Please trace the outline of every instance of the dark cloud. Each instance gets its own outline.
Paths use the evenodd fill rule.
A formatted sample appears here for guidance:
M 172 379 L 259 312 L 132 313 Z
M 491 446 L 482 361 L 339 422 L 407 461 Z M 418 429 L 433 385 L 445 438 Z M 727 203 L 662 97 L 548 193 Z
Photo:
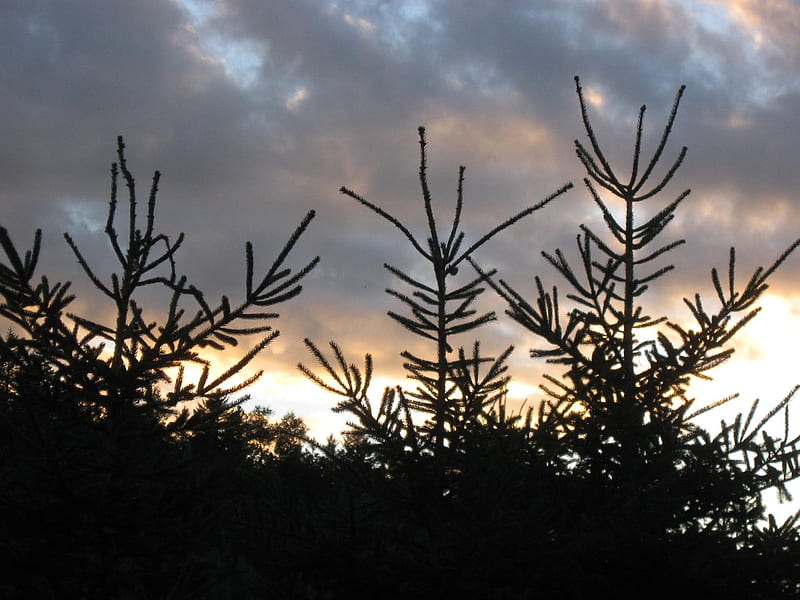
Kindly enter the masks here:
M 710 289 L 708 270 L 724 264 L 731 243 L 740 247 L 744 267 L 767 263 L 797 236 L 799 175 L 794 145 L 800 112 L 796 28 L 800 11 L 791 1 L 609 0 L 602 2 L 540 2 L 356 1 L 158 0 L 98 2 L 54 1 L 7 2 L 0 5 L 0 137 L 0 220 L 18 240 L 29 239 L 36 226 L 46 230 L 45 267 L 87 289 L 59 235 L 68 229 L 106 273 L 113 267 L 100 230 L 108 197 L 108 171 L 118 134 L 123 134 L 142 195 L 155 168 L 163 171 L 159 220 L 165 231 L 188 233 L 181 268 L 212 295 L 241 293 L 244 239 L 253 239 L 260 264 L 269 263 L 308 209 L 319 211 L 292 261 L 297 266 L 319 253 L 324 261 L 306 282 L 304 296 L 282 309 L 280 344 L 268 350 L 262 364 L 273 376 L 257 394 L 287 410 L 298 359 L 307 359 L 300 340 L 308 335 L 322 344 L 335 337 L 355 358 L 370 350 L 385 376 L 399 374 L 398 344 L 417 343 L 384 315 L 393 304 L 383 289 L 396 284 L 382 266 L 385 261 L 411 272 L 419 264 L 399 231 L 336 191 L 345 184 L 404 220 L 417 232 L 424 226 L 418 179 L 417 125 L 428 126 L 431 189 L 438 212 L 449 215 L 455 200 L 458 165 L 467 164 L 465 228 L 473 240 L 496 223 L 572 180 L 577 188 L 488 244 L 478 259 L 529 293 L 534 273 L 558 283 L 539 251 L 562 247 L 572 256 L 578 224 L 602 225 L 584 188 L 572 141 L 583 136 L 572 76 L 581 75 L 596 129 L 615 166 L 628 170 L 638 107 L 647 103 L 645 150 L 652 152 L 679 85 L 688 87 L 666 159 L 689 147 L 687 162 L 663 196 L 669 200 L 686 188 L 694 190 L 669 235 L 690 240 L 673 258 L 681 270 L 658 289 L 655 312 L 681 306 L 675 295 Z M 503 317 L 485 332 L 486 347 L 518 346 L 513 364 L 520 382 L 531 383 L 542 369 L 525 358 L 533 342 Z M 776 279 L 776 290 L 786 298 L 797 296 L 797 258 Z M 302 409 L 321 414 L 303 386 Z M 502 307 L 487 295 L 484 306 L 502 313 Z M 83 300 L 93 311 L 102 305 Z

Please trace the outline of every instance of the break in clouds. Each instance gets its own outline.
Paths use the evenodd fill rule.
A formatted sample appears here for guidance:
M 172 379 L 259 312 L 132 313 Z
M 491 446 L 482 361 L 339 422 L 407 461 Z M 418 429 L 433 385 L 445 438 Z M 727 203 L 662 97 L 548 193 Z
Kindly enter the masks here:
M 384 291 L 392 282 L 383 262 L 413 271 L 415 257 L 399 232 L 337 191 L 343 184 L 421 228 L 424 220 L 418 185 L 417 125 L 428 127 L 431 190 L 444 222 L 453 209 L 459 165 L 466 164 L 465 229 L 476 236 L 571 180 L 576 189 L 488 244 L 477 259 L 522 290 L 531 289 L 534 273 L 550 284 L 559 282 L 540 256 L 540 250 L 573 249 L 578 224 L 598 222 L 572 143 L 582 132 L 572 76 L 581 75 L 596 131 L 620 171 L 629 164 L 638 107 L 647 103 L 645 153 L 652 151 L 680 84 L 688 86 L 666 158 L 688 146 L 687 161 L 663 196 L 664 202 L 693 189 L 670 233 L 689 240 L 673 257 L 680 271 L 659 288 L 653 310 L 681 310 L 680 295 L 711 291 L 708 269 L 724 265 L 731 243 L 739 248 L 742 275 L 771 261 L 799 235 L 800 156 L 794 145 L 800 123 L 800 7 L 790 0 L 739 1 L 641 0 L 507 2 L 365 1 L 157 0 L 96 2 L 11 0 L 0 5 L 0 136 L 0 222 L 21 245 L 40 227 L 45 233 L 43 269 L 54 278 L 71 279 L 79 292 L 89 288 L 60 235 L 68 230 L 96 264 L 111 266 L 103 232 L 116 135 L 124 135 L 130 165 L 144 195 L 154 169 L 163 171 L 157 216 L 163 232 L 188 234 L 178 267 L 212 296 L 242 290 L 245 239 L 253 240 L 257 259 L 269 262 L 310 208 L 319 214 L 292 257 L 298 266 L 319 253 L 323 263 L 306 281 L 302 297 L 282 307 L 281 338 L 260 360 L 274 381 L 296 382 L 296 362 L 307 359 L 300 340 L 307 336 L 322 344 L 334 338 L 355 358 L 370 350 L 382 375 L 400 375 L 401 344 L 416 343 L 384 315 L 394 304 Z M 537 369 L 526 356 L 532 341 L 501 315 L 498 323 L 483 330 L 486 347 L 517 346 L 512 376 L 535 384 Z M 793 258 L 773 281 L 774 292 L 792 302 L 797 295 L 800 257 Z M 264 387 L 262 402 L 304 414 L 327 412 L 329 406 L 296 404 Z M 80 307 L 103 311 L 99 297 L 81 296 Z M 502 306 L 486 295 L 487 306 L 502 314 Z

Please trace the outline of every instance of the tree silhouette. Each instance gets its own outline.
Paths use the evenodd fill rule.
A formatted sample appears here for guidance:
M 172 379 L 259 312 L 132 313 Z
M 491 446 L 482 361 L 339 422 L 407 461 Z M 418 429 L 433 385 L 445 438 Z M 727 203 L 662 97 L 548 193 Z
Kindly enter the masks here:
M 745 548 L 759 535 L 758 520 L 763 514 L 760 492 L 775 486 L 786 494 L 785 483 L 800 476 L 800 437 L 789 433 L 788 405 L 797 387 L 762 418 L 754 421 L 756 406 L 712 437 L 692 420 L 699 414 L 725 403 L 729 398 L 696 410 L 688 387 L 692 378 L 707 378 L 706 372 L 731 356 L 730 339 L 759 312 L 756 303 L 767 288 L 767 280 L 800 244 L 798 239 L 767 268 L 759 268 L 739 287 L 735 277 L 735 251 L 731 250 L 724 284 L 717 268 L 710 271 L 717 307 L 712 310 L 699 294 L 684 300 L 695 322 L 690 327 L 663 316 L 650 316 L 643 302 L 650 284 L 673 270 L 671 263 L 659 267 L 657 262 L 685 241 L 660 242 L 660 237 L 689 193 L 688 189 L 653 211 L 653 216 L 638 219 L 643 202 L 652 203 L 672 179 L 687 154 L 684 147 L 662 177 L 651 182 L 670 135 L 684 89 L 679 90 L 660 140 L 649 162 L 642 159 L 643 105 L 639 111 L 630 176 L 621 176 L 609 163 L 591 125 L 578 77 L 576 87 L 589 147 L 576 140 L 576 152 L 588 175 L 584 181 L 607 226 L 605 236 L 584 224 L 576 239 L 579 259 L 575 267 L 561 250 L 542 254 L 569 286 L 567 310 L 555 286 L 549 292 L 537 275 L 535 299 L 531 302 L 502 279 L 496 281 L 471 262 L 508 304 L 507 315 L 544 343 L 530 355 L 567 368 L 562 377 L 546 373 L 544 389 L 551 399 L 545 404 L 551 423 L 556 423 L 565 449 L 562 459 L 580 486 L 582 513 L 591 515 L 590 524 L 575 534 L 586 549 L 597 550 L 590 538 L 602 539 L 607 560 L 633 561 L 639 574 L 632 580 L 640 584 L 665 568 L 642 567 L 635 554 L 666 548 L 683 536 L 705 535 L 706 540 L 733 540 L 733 547 Z M 781 439 L 773 439 L 763 428 L 779 412 L 783 410 L 786 427 Z M 795 575 L 777 582 L 775 592 L 797 591 L 798 579 Z M 624 209 L 618 215 L 604 196 L 616 197 Z M 585 569 L 588 581 L 598 576 L 597 562 Z M 751 565 L 744 577 L 748 585 L 759 578 Z M 726 557 L 739 567 L 742 558 Z M 790 530 L 796 517 L 784 525 Z
M 427 227 L 425 243 L 421 242 L 408 227 L 382 208 L 345 187 L 339 190 L 388 221 L 400 231 L 430 269 L 428 280 L 416 278 L 387 263 L 384 267 L 411 290 L 405 293 L 388 288 L 387 293 L 399 300 L 410 314 L 389 311 L 388 315 L 410 332 L 431 342 L 435 349 L 431 357 L 419 356 L 409 351 L 402 352 L 405 368 L 417 387 L 412 391 L 399 386 L 385 389 L 376 414 L 367 396 L 372 374 L 372 358 L 367 354 L 363 371 L 348 363 L 337 345 L 331 342 L 334 360 L 329 360 L 313 342 L 306 340 L 306 344 L 329 379 L 325 380 L 303 364 L 298 365 L 301 371 L 320 386 L 344 398 L 333 410 L 350 412 L 358 420 L 350 424 L 350 436 L 382 445 L 396 458 L 408 448 L 413 455 L 433 454 L 439 474 L 447 469 L 448 455 L 462 450 L 468 432 L 475 427 L 483 425 L 497 403 L 503 399 L 507 381 L 505 361 L 513 349 L 509 347 L 496 358 L 482 357 L 479 343 L 475 342 L 471 352 L 454 346 L 453 337 L 472 331 L 496 318 L 494 312 L 478 313 L 473 307 L 474 302 L 485 289 L 482 285 L 488 273 L 462 283 L 454 283 L 461 264 L 469 259 L 486 242 L 515 223 L 539 210 L 573 186 L 567 184 L 539 202 L 510 217 L 467 246 L 462 226 L 464 167 L 460 167 L 455 212 L 446 230 L 442 232 L 438 226 L 428 183 L 425 129 L 419 127 L 420 160 L 419 177 Z M 422 425 L 415 425 L 412 416 L 416 411 L 429 417 Z
M 513 348 L 508 348 L 496 358 L 485 357 L 477 340 L 469 349 L 456 346 L 456 336 L 471 332 L 495 319 L 495 313 L 477 311 L 475 301 L 484 290 L 485 275 L 466 279 L 459 268 L 491 238 L 540 209 L 572 187 L 569 183 L 543 200 L 513 215 L 470 244 L 462 231 L 464 166 L 459 171 L 455 210 L 444 231 L 440 227 L 428 184 L 425 130 L 419 129 L 420 159 L 419 177 L 425 220 L 425 242 L 389 212 L 345 187 L 340 190 L 399 229 L 426 267 L 427 276 L 416 277 L 393 265 L 383 265 L 409 291 L 387 290 L 406 310 L 387 313 L 399 325 L 430 344 L 430 356 L 405 351 L 401 353 L 413 389 L 400 385 L 385 388 L 378 404 L 368 397 L 373 374 L 372 356 L 366 355 L 363 368 L 350 363 L 334 341 L 329 356 L 310 340 L 305 343 L 319 365 L 316 371 L 300 363 L 299 370 L 323 388 L 342 398 L 333 410 L 351 414 L 343 448 L 326 448 L 340 488 L 339 503 L 351 509 L 340 516 L 338 556 L 343 562 L 336 575 L 342 593 L 352 593 L 391 581 L 386 597 L 456 596 L 479 589 L 505 589 L 510 567 L 501 559 L 503 542 L 515 543 L 508 519 L 540 505 L 530 496 L 525 501 L 531 505 L 518 513 L 507 497 L 531 486 L 532 463 L 542 462 L 530 449 L 531 419 L 506 410 L 505 387 L 508 380 L 505 362 Z
M 176 597 L 214 587 L 226 561 L 213 558 L 227 535 L 210 526 L 232 499 L 226 497 L 235 478 L 214 475 L 234 465 L 222 457 L 252 454 L 247 438 L 260 436 L 267 445 L 275 441 L 277 430 L 244 415 L 238 406 L 248 397 L 230 398 L 260 377 L 261 371 L 234 382 L 255 356 L 279 335 L 268 323 L 279 316 L 270 310 L 300 293 L 300 280 L 317 265 L 317 257 L 295 272 L 285 261 L 314 216 L 313 210 L 306 215 L 265 273 L 256 275 L 253 245 L 246 243 L 246 269 L 243 299 L 234 304 L 225 295 L 215 304 L 177 272 L 176 257 L 185 236 L 173 238 L 156 230 L 155 213 L 159 174 L 155 172 L 141 226 L 134 178 L 127 166 L 121 137 L 117 145 L 118 162 L 111 169 L 111 192 L 105 234 L 120 269 L 106 280 L 100 278 L 68 233 L 65 238 L 91 283 L 112 305 L 107 318 L 71 313 L 70 284 L 36 277 L 42 234 L 37 232 L 30 250 L 20 253 L 5 228 L 0 228 L 0 296 L 0 313 L 12 329 L 0 339 L 3 372 L 0 469 L 2 476 L 2 558 L 23 596 L 73 595 L 87 597 L 148 596 L 155 593 Z M 233 348 L 242 337 L 255 335 L 262 337 L 229 368 L 215 374 L 204 350 Z M 160 287 L 169 294 L 159 319 L 150 320 L 153 311 L 139 303 L 144 288 Z M 118 227 L 118 181 L 121 176 L 128 191 L 127 224 Z M 191 364 L 201 365 L 196 380 L 189 381 L 184 367 Z M 290 444 L 278 440 L 278 453 L 288 453 Z
M 477 260 L 477 251 L 489 240 L 569 190 L 570 183 L 468 243 L 462 229 L 464 167 L 460 169 L 454 214 L 443 229 L 428 188 L 425 130 L 420 127 L 420 181 L 426 230 L 421 236 L 384 209 L 345 187 L 340 191 L 395 226 L 415 250 L 427 274 L 385 264 L 402 287 L 386 291 L 402 308 L 388 311 L 391 319 L 429 345 L 430 352 L 401 352 L 410 384 L 385 388 L 379 400 L 370 397 L 373 362 L 368 353 L 362 367 L 351 364 L 335 342 L 327 352 L 305 339 L 317 367 L 298 366 L 305 375 L 340 398 L 334 409 L 352 416 L 342 442 L 312 440 L 303 421 L 291 413 L 275 421 L 266 407 L 245 412 L 239 394 L 261 374 L 243 375 L 257 354 L 276 338 L 274 306 L 295 298 L 318 257 L 296 270 L 286 263 L 314 216 L 313 210 L 300 222 L 270 267 L 257 275 L 253 245 L 246 243 L 243 297 L 213 302 L 178 271 L 177 256 L 184 240 L 157 231 L 155 213 L 159 176 L 156 172 L 142 216 L 120 138 L 105 231 L 118 270 L 104 279 L 68 234 L 65 240 L 110 311 L 76 315 L 70 285 L 37 274 L 42 234 L 23 252 L 0 227 L 0 313 L 9 330 L 0 338 L 0 559 L 5 568 L 0 597 L 261 598 L 415 597 L 574 598 L 698 593 L 729 598 L 795 598 L 800 590 L 800 513 L 780 523 L 766 513 L 761 493 L 800 477 L 800 437 L 791 432 L 789 410 L 796 388 L 762 415 L 758 401 L 712 435 L 695 421 L 730 398 L 697 407 L 689 384 L 730 357 L 734 335 L 755 316 L 769 279 L 800 243 L 796 241 L 772 263 L 738 283 L 733 249 L 725 270 L 711 269 L 712 302 L 698 295 L 684 300 L 693 323 L 648 314 L 648 288 L 674 269 L 663 261 L 684 242 L 661 240 L 688 190 L 641 216 L 666 190 L 686 156 L 685 147 L 657 178 L 684 89 L 680 89 L 652 157 L 642 155 L 644 106 L 638 114 L 631 173 L 622 178 L 601 149 L 576 77 L 576 89 L 588 143 L 575 142 L 587 187 L 607 230 L 580 226 L 576 261 L 560 250 L 542 253 L 570 288 L 564 296 L 537 277 L 532 301 Z M 507 304 L 507 313 L 538 340 L 532 355 L 565 372 L 545 374 L 546 399 L 524 413 L 510 410 L 505 398 L 509 349 L 486 358 L 478 341 L 462 347 L 458 340 L 495 320 L 494 312 L 477 310 L 477 298 L 489 287 Z M 216 371 L 211 350 L 229 350 L 247 337 L 256 341 L 232 366 Z M 118 181 L 127 187 L 127 212 L 118 207 Z M 161 289 L 164 303 L 152 305 L 152 289 Z M 766 430 L 782 416 L 781 435 Z

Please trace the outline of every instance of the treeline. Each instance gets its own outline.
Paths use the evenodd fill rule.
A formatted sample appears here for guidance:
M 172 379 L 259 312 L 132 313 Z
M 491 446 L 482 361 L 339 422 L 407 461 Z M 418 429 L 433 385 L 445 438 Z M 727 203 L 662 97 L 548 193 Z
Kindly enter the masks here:
M 428 189 L 425 131 L 420 127 L 420 181 L 426 229 L 421 235 L 380 206 L 347 188 L 341 191 L 394 226 L 420 256 L 414 270 L 385 264 L 397 281 L 388 317 L 429 344 L 429 354 L 401 352 L 408 382 L 373 393 L 371 356 L 356 365 L 336 343 L 305 340 L 310 359 L 298 368 L 339 400 L 332 409 L 349 414 L 350 423 L 339 440 L 315 441 L 294 414 L 276 420 L 267 409 L 242 410 L 246 388 L 262 374 L 245 375 L 250 362 L 277 337 L 275 309 L 296 297 L 319 260 L 290 267 L 290 256 L 315 217 L 312 210 L 301 221 L 271 265 L 261 267 L 253 245 L 246 243 L 244 295 L 213 300 L 179 273 L 177 258 L 184 239 L 158 231 L 155 215 L 159 173 L 142 203 L 119 139 L 105 234 L 119 268 L 103 279 L 69 234 L 64 237 L 89 280 L 113 309 L 108 320 L 74 314 L 69 283 L 50 280 L 37 272 L 41 233 L 24 250 L 0 227 L 0 314 L 7 324 L 0 351 L 0 594 L 9 598 L 539 598 L 666 597 L 690 593 L 732 598 L 795 598 L 800 592 L 800 513 L 780 524 L 765 514 L 762 493 L 773 488 L 787 496 L 786 483 L 800 476 L 800 439 L 790 428 L 789 407 L 795 390 L 765 410 L 757 404 L 712 434 L 696 424 L 696 416 L 721 404 L 695 406 L 686 387 L 730 356 L 732 338 L 754 315 L 769 278 L 799 244 L 797 240 L 771 264 L 738 281 L 733 249 L 724 270 L 711 269 L 711 296 L 685 299 L 694 321 L 691 327 L 647 311 L 648 286 L 673 270 L 665 260 L 684 240 L 662 240 L 662 235 L 689 192 L 659 200 L 687 153 L 660 167 L 683 91 L 679 91 L 653 155 L 642 156 L 644 106 L 638 116 L 631 172 L 622 175 L 611 165 L 594 133 L 577 77 L 576 86 L 587 142 L 575 141 L 587 188 L 606 229 L 578 228 L 576 260 L 560 250 L 542 253 L 562 279 L 565 293 L 535 277 L 533 292 L 524 292 L 481 263 L 478 251 L 485 242 L 559 198 L 573 186 L 566 185 L 470 242 L 462 230 L 464 167 L 459 171 L 454 212 L 443 219 Z M 509 347 L 492 357 L 469 335 L 498 318 L 475 307 L 483 293 L 494 296 L 512 320 L 531 334 L 532 357 L 552 364 L 543 387 L 546 396 L 525 411 L 511 411 L 506 399 Z M 256 335 L 257 343 L 222 373 L 208 360 L 209 350 L 227 350 Z M 140 306 L 143 291 L 157 286 L 167 293 L 164 306 Z M 765 430 L 775 421 L 784 425 L 778 436 Z M 127 200 L 118 204 L 118 187 L 125 187 Z

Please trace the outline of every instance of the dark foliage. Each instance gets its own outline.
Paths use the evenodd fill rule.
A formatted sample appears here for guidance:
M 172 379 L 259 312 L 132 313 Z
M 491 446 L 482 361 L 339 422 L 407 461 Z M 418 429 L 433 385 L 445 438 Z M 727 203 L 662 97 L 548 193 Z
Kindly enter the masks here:
M 788 405 L 797 388 L 760 419 L 754 420 L 758 402 L 714 436 L 694 423 L 695 416 L 728 402 L 732 397 L 695 410 L 686 389 L 692 378 L 707 378 L 706 372 L 727 359 L 733 351 L 728 342 L 759 311 L 755 304 L 767 287 L 767 279 L 800 244 L 796 240 L 770 267 L 757 269 L 741 288 L 735 281 L 735 251 L 731 249 L 725 286 L 716 268 L 710 273 L 718 307 L 712 311 L 699 295 L 684 300 L 694 320 L 692 328 L 663 316 L 651 317 L 642 302 L 651 283 L 667 275 L 674 267 L 657 263 L 685 241 L 660 242 L 659 238 L 690 191 L 649 212 L 654 215 L 639 222 L 640 203 L 653 203 L 677 172 L 687 152 L 685 147 L 660 179 L 650 182 L 666 146 L 684 89 L 678 93 L 658 145 L 645 168 L 641 169 L 644 105 L 638 115 L 631 175 L 622 178 L 607 161 L 590 123 L 578 78 L 577 92 L 589 147 L 576 140 L 576 152 L 588 174 L 584 181 L 608 228 L 605 236 L 583 224 L 577 237 L 578 267 L 574 267 L 561 250 L 542 254 L 568 284 L 568 311 L 562 307 L 557 288 L 547 291 L 537 275 L 535 299 L 531 302 L 502 279 L 490 284 L 508 304 L 507 314 L 545 345 L 531 351 L 531 356 L 567 368 L 563 376 L 546 375 L 549 400 L 542 406 L 557 433 L 561 449 L 559 459 L 578 498 L 576 508 L 586 521 L 563 519 L 564 534 L 581 559 L 575 579 L 621 587 L 626 577 L 643 586 L 650 580 L 676 576 L 693 587 L 740 597 L 773 597 L 800 592 L 796 547 L 785 556 L 784 570 L 775 570 L 774 556 L 761 554 L 761 539 L 778 535 L 775 523 L 762 530 L 762 491 L 773 487 L 786 494 L 785 483 L 800 476 L 800 437 L 790 433 Z M 764 428 L 782 410 L 786 427 L 781 438 L 773 439 Z M 617 199 L 625 212 L 617 216 L 603 195 Z M 794 517 L 781 530 L 797 532 Z M 606 555 L 607 562 L 591 558 Z
M 421 136 L 420 182 L 429 229 L 427 247 L 390 213 L 347 189 L 342 191 L 395 225 L 433 270 L 431 282 L 421 281 L 390 265 L 386 267 L 413 291 L 409 294 L 386 290 L 410 309 L 411 315 L 388 314 L 408 330 L 437 344 L 435 356 L 427 360 L 404 351 L 405 365 L 418 389 L 387 389 L 374 410 L 366 394 L 373 371 L 369 355 L 362 370 L 350 364 L 332 342 L 333 360 L 307 340 L 324 376 L 300 367 L 316 383 L 344 398 L 335 408 L 354 415 L 347 441 L 390 484 L 384 488 L 363 477 L 349 480 L 383 510 L 361 525 L 383 541 L 394 526 L 410 532 L 378 561 L 385 565 L 396 559 L 396 587 L 411 595 L 471 594 L 480 589 L 494 597 L 530 597 L 548 592 L 578 598 L 609 594 L 637 596 L 658 580 L 661 594 L 684 594 L 686 590 L 748 598 L 794 596 L 800 589 L 797 518 L 764 527 L 763 490 L 774 488 L 786 493 L 785 483 L 800 476 L 798 438 L 789 431 L 788 407 L 795 390 L 762 417 L 756 417 L 757 406 L 711 435 L 692 419 L 726 401 L 695 409 L 686 389 L 692 377 L 701 377 L 731 355 L 730 339 L 759 311 L 756 305 L 771 275 L 800 244 L 795 241 L 771 266 L 757 269 L 741 288 L 735 282 L 735 253 L 731 249 L 726 286 L 715 268 L 710 275 L 719 308 L 710 311 L 699 295 L 685 301 L 696 324 L 693 329 L 667 317 L 649 317 L 642 303 L 649 285 L 674 269 L 657 264 L 684 240 L 660 243 L 660 236 L 689 192 L 685 191 L 640 222 L 641 202 L 653 202 L 675 175 L 686 154 L 685 147 L 659 180 L 651 183 L 668 142 L 683 89 L 678 94 L 653 156 L 642 166 L 643 106 L 638 117 L 631 175 L 622 180 L 608 162 L 593 131 L 579 84 L 576 89 L 590 147 L 576 141 L 577 154 L 587 172 L 585 183 L 608 228 L 607 237 L 583 225 L 577 238 L 579 266 L 575 269 L 562 251 L 542 254 L 569 285 L 566 311 L 556 288 L 548 291 L 537 275 L 533 302 L 475 261 L 473 245 L 464 255 L 452 250 L 461 220 L 463 169 L 460 174 L 456 210 L 448 236 L 438 236 L 425 174 L 425 139 Z M 504 359 L 483 359 L 476 341 L 474 354 L 455 349 L 452 337 L 494 319 L 494 313 L 481 316 L 463 310 L 488 283 L 508 305 L 508 314 L 545 345 L 530 354 L 567 369 L 562 377 L 547 373 L 544 389 L 550 397 L 526 415 L 506 415 Z M 449 260 L 471 262 L 478 277 L 452 293 L 446 284 Z M 764 427 L 782 412 L 786 425 L 782 438 L 773 439 Z M 615 196 L 625 209 L 619 218 L 602 195 Z M 429 419 L 419 426 L 413 421 L 417 412 Z M 456 324 L 461 317 L 471 319 L 463 329 Z
M 178 273 L 176 257 L 184 236 L 171 237 L 155 229 L 157 172 L 142 217 L 120 139 L 105 232 L 119 271 L 103 280 L 68 234 L 66 240 L 89 279 L 110 307 L 107 315 L 74 315 L 70 286 L 36 274 L 41 236 L 24 253 L 0 227 L 0 312 L 9 331 L 0 339 L 0 555 L 4 568 L 0 596 L 12 598 L 539 598 L 669 597 L 689 593 L 731 598 L 789 598 L 800 593 L 800 515 L 781 523 L 766 515 L 761 492 L 783 487 L 800 474 L 798 439 L 791 431 L 788 411 L 795 389 L 762 416 L 757 404 L 713 434 L 696 425 L 696 416 L 726 401 L 696 408 L 687 385 L 731 356 L 731 339 L 754 315 L 769 278 L 799 243 L 737 285 L 733 250 L 725 274 L 711 270 L 712 303 L 695 296 L 685 301 L 694 325 L 647 314 L 647 286 L 673 270 L 660 262 L 684 242 L 659 240 L 689 191 L 640 218 L 642 202 L 654 203 L 676 174 L 687 150 L 652 184 L 676 117 L 681 89 L 651 160 L 642 162 L 644 106 L 639 113 L 631 174 L 623 179 L 608 161 L 592 129 L 579 85 L 577 91 L 589 144 L 575 143 L 589 192 L 605 221 L 605 233 L 581 225 L 575 261 L 559 250 L 543 255 L 569 287 L 563 296 L 536 277 L 532 300 L 480 263 L 475 254 L 488 240 L 568 191 L 569 184 L 468 243 L 462 230 L 464 168 L 460 168 L 454 215 L 442 230 L 428 189 L 425 130 L 420 129 L 420 182 L 427 229 L 421 237 L 384 209 L 344 187 L 342 192 L 395 226 L 427 266 L 427 279 L 387 264 L 401 288 L 386 290 L 403 309 L 389 311 L 389 318 L 430 345 L 430 353 L 401 353 L 410 385 L 396 385 L 371 398 L 372 358 L 356 367 L 333 341 L 327 351 L 305 340 L 317 368 L 299 367 L 308 377 L 340 398 L 334 409 L 351 415 L 342 441 L 310 439 L 304 422 L 292 414 L 275 421 L 267 408 L 244 412 L 239 394 L 261 374 L 242 375 L 254 357 L 276 338 L 273 307 L 295 297 L 318 258 L 295 270 L 285 264 L 315 214 L 304 217 L 270 267 L 257 276 L 253 246 L 246 243 L 244 297 L 214 302 Z M 510 412 L 506 398 L 508 348 L 489 359 L 478 341 L 458 342 L 496 319 L 496 313 L 475 308 L 485 290 L 495 290 L 510 317 L 537 339 L 531 356 L 551 362 L 543 401 L 523 412 Z M 213 351 L 230 349 L 248 336 L 259 336 L 233 367 L 215 373 Z M 118 227 L 117 184 L 120 176 L 128 191 L 127 223 Z M 786 425 L 779 437 L 765 429 L 780 416 Z M 152 289 L 162 290 L 163 305 L 152 307 Z
M 0 583 L 4 597 L 200 597 L 243 576 L 258 578 L 246 554 L 231 552 L 244 525 L 237 514 L 254 492 L 256 465 L 290 458 L 298 444 L 289 442 L 284 431 L 302 434 L 305 429 L 291 416 L 281 424 L 270 423 L 264 412 L 246 413 L 238 406 L 247 398 L 229 399 L 261 374 L 256 373 L 237 383 L 233 381 L 259 351 L 279 335 L 267 323 L 279 315 L 266 311 L 300 293 L 299 281 L 317 264 L 317 258 L 295 273 L 283 263 L 315 214 L 307 214 L 265 275 L 255 276 L 252 244 L 247 243 L 245 296 L 235 305 L 225 296 L 213 307 L 199 289 L 177 274 L 175 259 L 184 237 L 172 240 L 154 228 L 158 172 L 152 180 L 143 228 L 138 227 L 135 181 L 127 167 L 120 138 L 117 163 L 112 168 L 111 198 L 105 232 L 120 269 L 102 282 L 69 235 L 64 236 L 90 280 L 111 303 L 107 319 L 74 315 L 69 284 L 35 277 L 41 236 L 37 231 L 31 250 L 21 254 L 5 229 L 0 229 L 3 260 L 0 264 L 0 312 L 11 328 L 0 341 L 3 377 L 0 393 L 0 551 L 7 576 Z M 206 348 L 225 349 L 249 334 L 263 337 L 230 368 L 216 375 L 201 353 Z M 145 287 L 165 288 L 168 299 L 160 317 L 151 321 L 136 299 Z M 128 221 L 122 233 L 117 226 L 117 184 L 120 173 L 128 191 Z M 188 383 L 184 367 L 192 363 L 200 365 L 197 381 Z M 187 313 L 187 300 L 197 308 Z

